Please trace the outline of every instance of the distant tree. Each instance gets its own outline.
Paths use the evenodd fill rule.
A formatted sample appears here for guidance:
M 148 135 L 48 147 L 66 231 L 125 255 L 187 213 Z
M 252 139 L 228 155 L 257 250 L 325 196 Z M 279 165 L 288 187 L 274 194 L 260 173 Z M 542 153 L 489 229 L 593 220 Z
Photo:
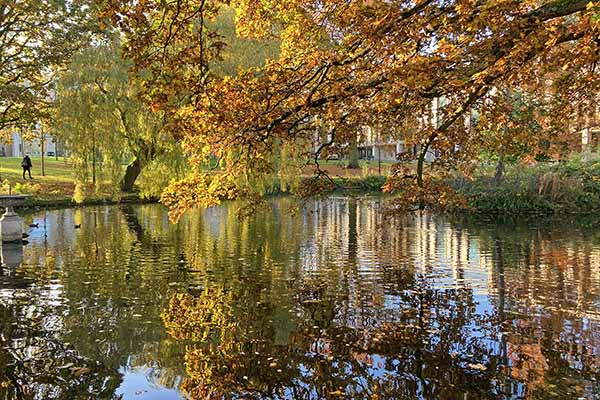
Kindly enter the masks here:
M 62 74 L 57 87 L 57 103 L 55 119 L 57 136 L 69 147 L 74 164 L 81 180 L 85 180 L 91 168 L 92 180 L 96 184 L 96 174 L 100 165 L 113 183 L 122 191 L 127 192 L 132 191 L 136 181 L 147 165 L 159 160 L 172 167 L 180 165 L 181 152 L 179 146 L 172 137 L 166 135 L 164 129 L 166 122 L 162 113 L 152 113 L 137 97 L 139 86 L 127 75 L 128 63 L 119 56 L 120 45 L 116 40 L 90 47 L 79 52 L 75 55 L 68 71 Z M 125 160 L 131 160 L 123 174 L 121 164 Z M 170 172 L 162 179 L 169 179 L 174 172 Z
M 48 108 L 51 102 L 51 84 L 55 76 L 68 62 L 74 51 L 89 42 L 90 38 L 98 31 L 95 13 L 95 2 L 86 0 L 47 0 L 25 1 L 1 1 L 0 6 L 0 131 L 17 126 L 22 126 L 34 123 L 48 113 Z
M 352 169 L 356 169 L 360 167 L 359 163 L 358 144 L 358 135 L 356 134 L 351 136 L 349 139 L 348 148 L 348 161 L 345 168 Z

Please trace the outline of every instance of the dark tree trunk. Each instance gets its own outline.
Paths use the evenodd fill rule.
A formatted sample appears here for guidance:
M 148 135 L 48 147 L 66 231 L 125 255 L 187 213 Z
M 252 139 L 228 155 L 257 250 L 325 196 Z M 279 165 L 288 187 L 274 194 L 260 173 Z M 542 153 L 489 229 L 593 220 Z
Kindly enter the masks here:
M 45 139 L 45 135 L 43 129 L 43 125 L 40 130 L 41 134 L 41 175 L 44 176 L 45 176 L 45 153 L 44 155 L 45 149 L 44 143 Z
M 504 153 L 502 150 L 499 155 L 498 161 L 496 167 L 494 178 L 494 184 L 497 185 L 501 184 L 503 180 L 505 169 Z
M 92 137 L 92 180 L 94 187 L 96 183 L 96 149 L 95 138 L 95 134 L 93 134 Z
M 424 188 L 424 182 L 423 178 L 424 170 L 424 166 L 426 159 L 426 155 L 428 151 L 430 144 L 429 140 L 422 148 L 420 151 L 417 162 L 417 170 L 416 172 L 417 184 L 419 191 L 419 203 L 418 205 L 420 210 L 424 210 L 426 205 L 425 202 L 423 190 Z
M 496 166 L 495 173 L 493 181 L 494 185 L 500 185 L 503 181 L 505 170 L 505 149 L 504 142 L 508 136 L 508 124 L 505 124 L 501 135 L 502 141 L 499 146 L 498 153 L 498 161 Z M 510 93 L 509 89 L 506 89 L 505 94 L 507 102 L 510 102 Z M 509 120 L 511 119 L 511 114 L 510 111 L 507 115 Z
M 120 185 L 121 187 L 121 191 L 126 192 L 132 192 L 135 182 L 140 174 L 142 170 L 142 164 L 138 157 L 136 158 L 127 166 L 125 174 L 122 180 Z
M 356 135 L 353 135 L 349 145 L 348 164 L 347 162 L 346 168 L 351 169 L 356 169 L 360 168 L 359 164 L 358 153 L 358 140 Z
M 421 151 L 419 154 L 417 162 L 417 170 L 416 174 L 417 182 L 418 187 L 421 188 L 423 187 L 423 180 L 424 166 L 426 151 Z

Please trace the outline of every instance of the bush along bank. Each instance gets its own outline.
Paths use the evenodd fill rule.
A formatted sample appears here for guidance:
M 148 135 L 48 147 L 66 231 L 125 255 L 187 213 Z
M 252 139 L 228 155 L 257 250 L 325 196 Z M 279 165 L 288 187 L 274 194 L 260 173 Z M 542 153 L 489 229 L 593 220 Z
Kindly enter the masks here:
M 151 198 L 141 197 L 134 193 L 130 194 L 123 194 L 120 198 L 116 199 L 112 197 L 92 197 L 84 199 L 82 202 L 76 202 L 70 197 L 54 197 L 50 198 L 38 197 L 34 195 L 28 199 L 21 205 L 15 208 L 27 209 L 40 208 L 63 208 L 89 206 L 100 205 L 109 205 L 129 203 L 130 204 L 140 204 L 155 203 L 160 200 L 157 198 Z
M 561 213 L 580 214 L 600 212 L 600 160 L 592 162 L 582 162 L 578 160 L 573 160 L 565 163 L 549 164 L 540 164 L 532 167 L 512 166 L 500 184 L 495 183 L 492 177 L 486 176 L 480 176 L 471 181 L 459 178 L 455 179 L 451 184 L 458 194 L 464 196 L 471 211 L 487 214 L 554 214 Z
M 466 200 L 467 209 L 457 209 L 448 211 L 484 214 L 526 215 L 530 214 L 547 215 L 564 213 L 575 214 L 587 214 L 600 212 L 600 159 L 584 162 L 579 159 L 573 159 L 567 162 L 557 163 L 541 163 L 531 166 L 513 165 L 509 167 L 501 183 L 495 183 L 492 174 L 480 174 L 471 180 L 464 178 L 456 178 L 447 182 L 456 192 Z M 337 193 L 379 193 L 386 180 L 386 176 L 365 176 L 348 178 L 334 178 Z
M 378 175 L 373 175 L 369 176 L 355 178 L 335 178 L 333 179 L 336 185 L 336 190 L 343 192 L 360 192 L 364 193 L 377 192 L 381 192 L 383 186 L 386 181 L 386 177 Z
M 325 194 L 332 193 L 381 193 L 382 187 L 386 181 L 387 177 L 378 175 L 368 175 L 370 176 L 344 177 L 331 177 L 331 180 L 322 177 L 322 180 L 326 186 L 321 193 Z M 260 188 L 260 192 L 268 196 L 285 195 L 294 192 L 291 182 L 283 182 L 279 179 L 273 179 L 264 184 Z M 300 187 L 313 184 L 315 176 L 307 176 L 302 178 L 298 186 Z
M 467 208 L 445 210 L 452 212 L 498 215 L 547 215 L 564 213 L 575 214 L 587 214 L 600 212 L 600 158 L 594 161 L 584 162 L 579 159 L 574 159 L 561 163 L 539 163 L 533 166 L 513 165 L 509 166 L 503 180 L 499 184 L 493 181 L 493 173 L 481 173 L 473 179 L 455 178 L 447 182 L 455 191 L 457 195 L 465 199 Z M 381 193 L 387 177 L 373 175 L 367 176 L 346 178 L 334 177 L 335 192 L 344 193 Z
M 470 180 L 462 177 L 457 177 L 447 182 L 456 192 L 466 200 L 467 209 L 446 209 L 445 211 L 453 212 L 498 215 L 517 215 L 587 214 L 600 213 L 600 160 L 585 162 L 576 159 L 563 163 L 541 163 L 534 166 L 525 167 L 520 165 L 509 166 L 508 170 L 500 184 L 495 183 L 491 174 L 481 174 Z M 144 198 L 135 193 L 122 195 L 117 200 L 107 196 L 89 197 L 79 204 L 68 196 L 45 196 L 40 193 L 29 193 L 33 196 L 25 203 L 24 207 L 68 207 L 90 205 L 157 202 L 158 198 Z M 332 177 L 331 187 L 334 193 L 349 194 L 358 194 L 381 193 L 387 177 L 376 175 L 347 177 Z M 274 179 L 263 185 L 262 191 L 265 195 L 272 196 L 290 194 L 290 183 L 283 183 L 278 179 Z M 306 181 L 314 177 L 305 177 Z

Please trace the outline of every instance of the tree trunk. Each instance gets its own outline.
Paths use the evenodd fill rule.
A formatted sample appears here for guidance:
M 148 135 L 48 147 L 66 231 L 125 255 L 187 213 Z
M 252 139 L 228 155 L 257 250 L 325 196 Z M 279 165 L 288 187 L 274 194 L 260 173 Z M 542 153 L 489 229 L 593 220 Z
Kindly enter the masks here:
M 504 144 L 507 139 L 508 135 L 508 123 L 512 117 L 510 111 L 507 115 L 509 120 L 504 126 L 501 136 L 502 141 L 499 146 L 498 153 L 499 158 L 496 166 L 495 173 L 493 181 L 494 185 L 500 185 L 503 180 L 505 169 L 505 148 Z M 508 102 L 510 102 L 510 92 L 508 87 L 505 92 L 506 100 Z
M 41 132 L 41 175 L 44 176 L 45 176 L 45 153 L 44 155 L 45 149 L 44 143 L 45 141 L 45 135 L 43 129 L 43 125 L 40 130 Z
M 423 178 L 424 168 L 427 153 L 432 143 L 437 136 L 437 132 L 428 138 L 426 142 L 422 147 L 420 151 L 417 163 L 417 173 L 416 171 L 417 184 L 419 191 L 419 209 L 421 210 L 425 209 L 426 204 L 425 203 L 424 195 L 423 191 L 424 187 L 424 182 Z
M 501 151 L 499 155 L 498 161 L 496 167 L 494 178 L 494 184 L 497 185 L 501 184 L 503 180 L 505 169 L 504 151 Z
M 349 148 L 348 161 L 346 167 L 348 169 L 356 169 L 360 168 L 359 164 L 358 155 L 358 140 L 357 135 L 352 135 L 352 136 L 351 140 L 349 144 Z
M 96 184 L 96 149 L 95 138 L 95 134 L 93 134 L 92 137 L 92 182 L 95 187 Z
M 425 156 L 427 152 L 427 147 L 424 146 L 419 155 L 417 163 L 417 170 L 416 175 L 417 181 L 417 185 L 420 192 L 419 195 L 419 209 L 422 210 L 425 208 L 425 204 L 424 197 L 422 191 L 424 185 L 423 176 L 424 168 Z
M 127 166 L 125 174 L 122 180 L 120 185 L 121 191 L 126 192 L 132 192 L 135 182 L 140 174 L 142 170 L 142 164 L 139 158 L 136 158 Z

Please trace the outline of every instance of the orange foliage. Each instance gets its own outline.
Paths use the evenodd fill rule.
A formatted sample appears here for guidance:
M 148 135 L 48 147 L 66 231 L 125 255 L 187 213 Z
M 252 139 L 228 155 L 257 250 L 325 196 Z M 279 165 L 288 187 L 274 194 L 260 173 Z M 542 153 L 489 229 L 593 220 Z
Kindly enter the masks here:
M 296 149 L 296 155 L 312 161 L 316 149 L 350 141 L 359 126 L 377 126 L 409 145 L 419 145 L 418 161 L 421 168 L 426 151 L 433 149 L 440 155 L 433 168 L 469 172 L 483 147 L 508 151 L 524 143 L 532 152 L 545 143 L 568 143 L 580 121 L 578 117 L 595 109 L 600 81 L 596 66 L 600 56 L 598 15 L 600 2 L 585 0 L 562 1 L 542 0 L 366 1 L 329 0 L 320 2 L 308 1 L 239 0 L 223 2 L 213 0 L 143 1 L 104 1 L 105 13 L 125 34 L 127 41 L 126 53 L 134 62 L 134 71 L 145 83 L 144 98 L 153 108 L 165 111 L 171 120 L 171 133 L 182 140 L 194 166 L 201 165 L 211 156 L 228 161 L 220 165 L 224 178 L 195 177 L 186 179 L 171 187 L 165 201 L 176 210 L 174 216 L 193 204 L 208 205 L 223 199 L 255 194 L 251 177 L 271 175 L 281 168 L 278 158 L 283 145 Z M 263 67 L 239 72 L 239 76 L 223 78 L 211 74 L 210 67 L 225 44 L 209 23 L 223 3 L 236 7 L 239 34 L 257 38 L 277 38 L 282 43 L 279 59 L 267 61 Z M 418 198 L 433 197 L 441 189 L 440 200 L 449 195 L 420 168 L 414 179 L 391 178 L 387 190 L 408 193 L 418 186 Z M 507 109 L 505 91 L 525 93 L 533 111 Z M 444 106 L 434 110 L 431 105 L 434 99 L 444 99 Z M 331 140 L 317 137 L 319 132 L 328 134 Z M 519 118 L 510 117 L 511 110 L 520 114 Z M 476 123 L 464 123 L 475 115 Z

